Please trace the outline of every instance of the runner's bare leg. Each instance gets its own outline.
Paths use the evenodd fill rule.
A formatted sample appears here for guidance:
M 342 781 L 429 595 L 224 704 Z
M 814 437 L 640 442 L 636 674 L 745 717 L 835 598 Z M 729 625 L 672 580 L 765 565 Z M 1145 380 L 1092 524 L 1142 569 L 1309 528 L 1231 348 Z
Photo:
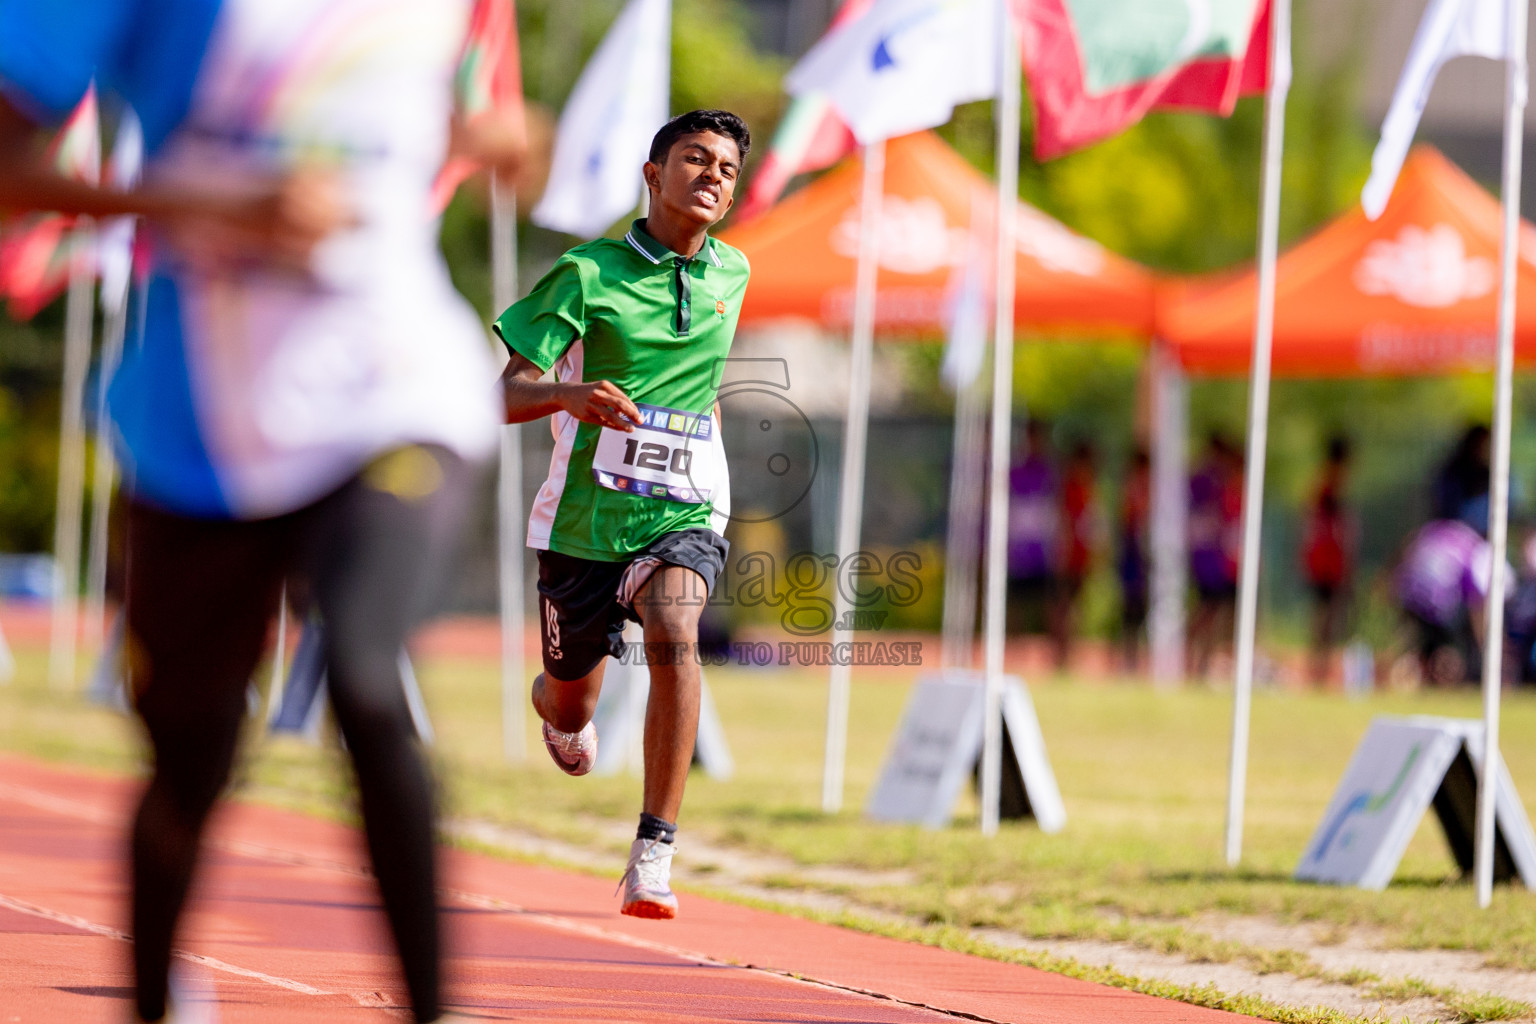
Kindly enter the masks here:
M 694 750 L 700 710 L 701 675 L 696 653 L 699 621 L 704 605 L 702 600 L 683 597 L 701 592 L 703 583 L 692 569 L 667 564 L 655 571 L 636 596 L 635 605 L 642 619 L 650 669 L 650 692 L 644 732 L 644 812 L 668 822 L 677 822 Z
M 607 661 L 606 657 L 585 676 L 573 681 L 555 679 L 542 672 L 535 678 L 532 689 L 532 702 L 537 714 L 554 729 L 569 733 L 580 732 L 594 716 Z

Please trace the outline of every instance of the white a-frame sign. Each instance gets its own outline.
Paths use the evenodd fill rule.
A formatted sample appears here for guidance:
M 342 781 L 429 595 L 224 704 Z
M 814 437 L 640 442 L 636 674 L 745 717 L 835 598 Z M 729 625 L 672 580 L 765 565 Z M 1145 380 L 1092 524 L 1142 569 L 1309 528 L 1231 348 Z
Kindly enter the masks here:
M 942 828 L 950 819 L 962 785 L 976 773 L 982 745 L 984 717 L 984 678 L 978 672 L 950 670 L 921 677 L 911 691 L 900 725 L 866 809 L 866 815 L 877 820 L 920 823 L 931 828 Z M 1005 677 L 1002 699 L 1004 741 L 1000 816 L 1006 818 L 1034 817 L 1042 831 L 1055 832 L 1064 827 L 1066 815 L 1029 694 L 1017 677 Z
M 1424 813 L 1433 806 L 1455 858 L 1465 874 L 1472 870 L 1477 780 L 1483 768 L 1483 730 L 1481 721 L 1421 716 L 1400 718 L 1384 716 L 1374 719 L 1356 751 L 1295 873 L 1298 879 L 1382 890 L 1388 885 Z M 1536 837 L 1502 759 L 1495 765 L 1495 879 L 1503 882 L 1518 876 L 1527 888 L 1536 888 Z

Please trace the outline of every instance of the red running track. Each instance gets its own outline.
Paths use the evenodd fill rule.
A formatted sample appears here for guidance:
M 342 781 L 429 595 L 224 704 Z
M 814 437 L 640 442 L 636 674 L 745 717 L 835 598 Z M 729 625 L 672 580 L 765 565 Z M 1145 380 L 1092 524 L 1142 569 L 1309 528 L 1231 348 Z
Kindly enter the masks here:
M 1028 969 L 683 894 L 682 917 L 669 923 L 621 918 L 608 880 L 450 850 L 446 855 L 450 1006 L 482 1019 L 565 1022 L 853 1022 L 913 1024 L 971 1019 L 1038 1024 L 1234 1024 L 1251 1019 Z M 356 832 L 337 825 L 261 806 L 231 803 L 220 813 L 180 948 L 194 982 L 214 986 L 226 1024 L 292 1024 L 301 1020 L 345 1024 L 409 1019 Z M 126 1021 L 130 1015 L 122 855 L 124 823 L 136 784 L 0 754 L 0 1023 Z

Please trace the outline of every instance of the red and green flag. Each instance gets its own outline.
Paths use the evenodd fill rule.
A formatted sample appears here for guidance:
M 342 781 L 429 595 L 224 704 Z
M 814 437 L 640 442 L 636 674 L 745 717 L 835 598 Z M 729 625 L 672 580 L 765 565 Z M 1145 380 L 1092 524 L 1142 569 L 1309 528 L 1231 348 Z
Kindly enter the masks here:
M 1122 131 L 1154 109 L 1183 109 L 1230 115 L 1239 97 L 1263 92 L 1268 80 L 1269 0 L 1021 0 L 1021 51 L 1034 102 L 1037 158 L 1048 160 Z
M 777 201 L 792 178 L 831 166 L 856 148 L 858 142 L 824 93 L 808 93 L 795 98 L 783 117 L 766 154 L 756 167 L 737 216 L 744 221 L 764 212 Z M 828 29 L 829 33 L 862 15 L 873 5 L 874 0 L 844 0 Z
M 520 61 L 514 0 L 476 0 L 458 66 L 455 83 L 455 100 L 459 117 L 467 124 L 482 116 L 521 117 L 523 110 Z M 475 161 L 458 157 L 445 164 L 434 183 L 432 198 L 435 210 L 444 209 L 460 183 L 480 169 Z
M 17 319 L 28 320 L 67 288 L 73 260 L 92 258 L 91 247 L 77 244 L 73 236 L 74 218 L 51 213 L 24 216 L 0 234 L 0 297 L 6 299 L 9 313 Z M 76 107 L 50 145 L 49 161 L 61 174 L 77 180 L 97 183 L 101 172 L 101 146 L 97 99 L 92 87 Z

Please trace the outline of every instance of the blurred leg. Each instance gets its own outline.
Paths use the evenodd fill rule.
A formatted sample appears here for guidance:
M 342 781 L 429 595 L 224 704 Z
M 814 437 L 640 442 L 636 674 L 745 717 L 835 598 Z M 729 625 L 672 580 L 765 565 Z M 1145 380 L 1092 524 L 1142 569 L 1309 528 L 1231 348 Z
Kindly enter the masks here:
M 409 633 L 433 605 L 467 507 L 472 469 L 442 450 L 412 447 L 385 454 L 352 482 L 318 504 L 303 524 L 303 562 L 325 625 L 327 678 L 334 711 L 355 769 L 369 851 L 417 1021 L 431 1021 L 438 1017 L 440 945 L 435 886 L 435 800 L 432 780 L 416 736 L 397 661 Z
M 125 658 L 130 688 L 153 747 L 154 769 L 133 821 L 131 837 L 132 919 L 138 1014 L 148 1022 L 165 1014 L 167 974 L 177 921 L 193 878 L 202 833 L 209 812 L 228 777 L 245 708 L 246 687 L 263 648 L 268 621 L 276 605 L 285 549 L 286 528 L 282 520 L 254 523 L 186 519 L 134 504 L 129 510 Z

